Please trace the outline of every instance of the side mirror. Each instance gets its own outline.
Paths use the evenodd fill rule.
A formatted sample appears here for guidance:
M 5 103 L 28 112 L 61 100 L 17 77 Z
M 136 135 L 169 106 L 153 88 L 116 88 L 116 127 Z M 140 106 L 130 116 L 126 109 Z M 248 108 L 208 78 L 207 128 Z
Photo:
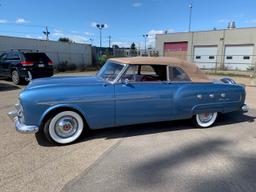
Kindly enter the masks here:
M 130 82 L 128 78 L 124 78 L 126 79 L 123 81 L 125 85 L 128 85 Z

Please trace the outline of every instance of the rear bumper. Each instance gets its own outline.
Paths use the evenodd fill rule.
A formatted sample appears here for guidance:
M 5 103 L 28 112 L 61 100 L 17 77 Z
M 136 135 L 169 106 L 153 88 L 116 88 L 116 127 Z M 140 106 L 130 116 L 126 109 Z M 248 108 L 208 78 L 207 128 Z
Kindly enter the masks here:
M 22 70 L 22 69 L 19 71 L 20 77 L 25 78 L 29 78 L 28 72 L 30 72 L 32 77 L 32 79 L 37 78 L 45 77 L 49 77 L 53 76 L 54 73 L 53 68 L 47 68 L 43 69 L 30 69 Z
M 21 118 L 19 114 L 18 110 L 15 110 L 10 112 L 9 111 L 8 116 L 14 121 L 16 130 L 21 133 L 34 133 L 38 132 L 39 128 L 39 127 L 32 125 L 26 125 L 21 122 Z

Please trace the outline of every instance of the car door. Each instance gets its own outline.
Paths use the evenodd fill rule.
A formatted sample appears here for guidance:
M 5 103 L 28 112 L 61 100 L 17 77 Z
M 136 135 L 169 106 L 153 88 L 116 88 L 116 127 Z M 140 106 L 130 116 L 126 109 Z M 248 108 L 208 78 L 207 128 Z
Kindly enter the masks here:
M 9 53 L 8 53 L 5 60 L 3 64 L 3 71 L 5 76 L 9 76 L 11 74 L 11 70 L 12 68 L 16 68 L 20 61 L 20 57 L 18 53 L 16 52 L 11 52 Z
M 120 80 L 115 86 L 116 112 L 116 125 L 123 125 L 143 123 L 159 121 L 165 121 L 170 120 L 171 114 L 172 93 L 167 80 L 161 79 L 163 80 L 153 79 L 155 76 L 154 71 L 147 70 L 143 74 L 141 68 L 139 74 L 137 71 L 140 66 L 134 67 L 134 65 L 129 67 L 129 68 Z M 141 80 L 147 76 L 147 81 Z M 166 66 L 163 66 L 166 72 Z M 133 72 L 134 69 L 134 74 L 132 74 Z
M 0 76 L 5 76 L 5 71 L 4 73 L 5 70 L 4 69 L 6 57 L 6 53 L 2 53 L 4 54 L 0 55 Z

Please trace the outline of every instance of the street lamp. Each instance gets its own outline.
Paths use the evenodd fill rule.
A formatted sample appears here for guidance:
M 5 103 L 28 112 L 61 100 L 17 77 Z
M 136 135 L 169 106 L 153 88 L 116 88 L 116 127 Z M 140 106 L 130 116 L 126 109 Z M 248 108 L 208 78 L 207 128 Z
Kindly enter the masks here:
M 188 30 L 190 33 L 191 29 L 191 23 L 192 13 L 192 9 L 193 7 L 191 2 L 189 5 L 189 26 Z
M 145 55 L 147 53 L 146 48 L 146 44 L 148 36 L 148 34 L 143 34 L 143 35 L 145 42 Z
M 105 24 L 96 24 L 96 27 L 99 29 L 100 33 L 100 55 L 101 55 L 102 41 L 102 30 L 105 26 Z

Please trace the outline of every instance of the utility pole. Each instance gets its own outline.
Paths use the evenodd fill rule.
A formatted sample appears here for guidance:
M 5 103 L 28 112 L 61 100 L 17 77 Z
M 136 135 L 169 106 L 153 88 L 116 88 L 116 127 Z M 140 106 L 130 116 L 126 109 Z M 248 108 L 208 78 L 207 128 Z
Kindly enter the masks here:
M 147 52 L 147 48 L 146 44 L 147 42 L 148 34 L 143 34 L 144 39 L 145 43 L 144 41 L 145 47 L 145 55 Z
M 110 35 L 108 36 L 109 42 L 109 48 L 111 48 L 111 36 Z
M 47 42 L 49 40 L 49 36 L 50 32 L 48 31 L 48 27 L 46 25 L 45 30 L 44 32 L 43 30 L 43 33 L 46 37 Z
M 90 40 L 91 46 L 93 46 L 93 39 L 92 38 L 88 39 Z
M 190 2 L 189 7 L 189 21 L 188 32 L 192 31 L 191 30 L 191 25 L 192 13 L 192 9 L 193 7 L 192 2 Z

